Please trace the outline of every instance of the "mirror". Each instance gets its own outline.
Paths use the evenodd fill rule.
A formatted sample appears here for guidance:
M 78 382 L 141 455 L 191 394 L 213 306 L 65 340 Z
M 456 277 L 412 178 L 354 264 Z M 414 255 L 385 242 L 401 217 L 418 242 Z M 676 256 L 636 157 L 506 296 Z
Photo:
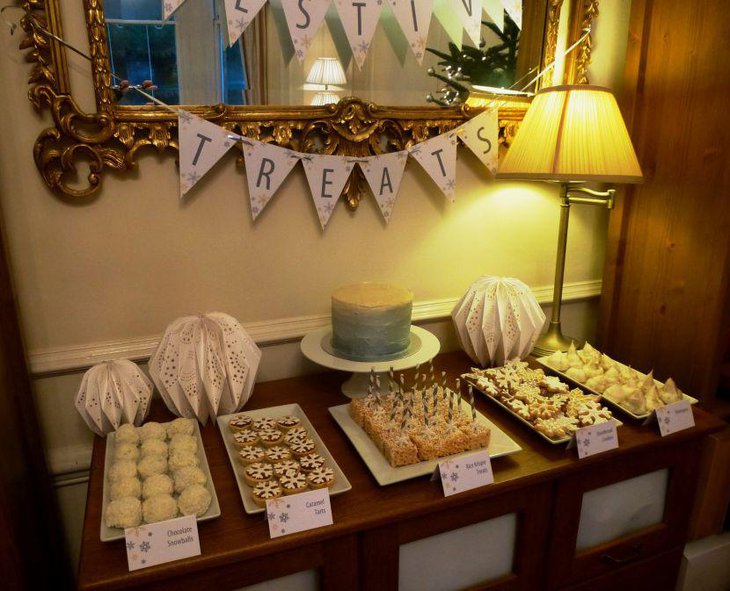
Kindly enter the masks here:
M 113 39 L 105 15 L 105 3 L 111 7 L 116 0 L 83 0 L 90 47 L 91 78 L 96 98 L 96 112 L 82 112 L 71 93 L 65 47 L 51 36 L 63 37 L 59 0 L 22 0 L 22 6 L 26 13 L 20 24 L 27 35 L 20 45 L 32 67 L 29 97 L 36 109 L 49 108 L 56 126 L 42 131 L 34 146 L 35 163 L 47 185 L 65 200 L 87 199 L 95 194 L 108 170 L 125 171 L 134 170 L 138 151 L 151 147 L 160 152 L 177 150 L 177 116 L 175 110 L 154 105 L 119 106 L 110 73 L 113 59 L 118 59 L 116 35 Z M 344 98 L 337 103 L 318 106 L 290 105 L 247 106 L 223 104 L 224 86 L 219 85 L 221 101 L 197 102 L 194 94 L 179 97 L 188 110 L 238 134 L 304 152 L 360 157 L 404 149 L 454 128 L 482 109 L 472 106 L 437 107 L 423 102 L 421 89 L 408 97 L 409 104 L 384 107 L 379 95 L 363 85 L 359 98 Z M 556 54 L 560 28 L 565 46 L 576 39 L 597 14 L 598 0 L 524 0 L 523 28 L 517 60 L 518 74 L 538 62 L 541 67 L 552 62 Z M 507 146 L 524 114 L 528 103 L 499 100 L 500 144 Z M 590 36 L 564 62 L 565 82 L 584 79 L 590 56 Z M 307 66 L 291 76 L 279 96 L 289 95 L 289 100 L 307 101 L 302 75 Z M 362 179 L 353 174 L 342 196 L 352 209 L 359 204 Z M 159 46 L 161 52 L 169 51 L 170 33 L 159 29 L 155 22 L 148 44 Z M 286 61 L 282 47 L 268 47 L 268 36 L 261 35 L 253 47 L 266 48 L 266 55 L 279 55 Z M 267 68 L 262 75 L 276 81 L 284 78 L 278 69 Z M 562 78 L 557 69 L 541 79 L 544 86 Z M 77 179 L 77 165 L 83 161 L 89 169 L 85 178 Z M 196 76 L 207 76 L 211 67 L 196 68 Z M 183 6 L 201 5 L 208 0 L 188 0 Z M 385 60 L 368 57 L 373 69 Z M 408 86 L 391 82 L 384 85 L 389 89 Z M 384 32 L 384 49 L 393 44 Z M 310 57 L 321 57 L 315 47 Z M 191 34 L 185 42 L 196 45 Z M 433 21 L 431 28 L 438 31 L 439 25 Z M 359 89 L 347 87 L 348 94 Z M 380 71 L 369 78 L 379 79 Z M 242 155 L 236 161 L 243 167 Z

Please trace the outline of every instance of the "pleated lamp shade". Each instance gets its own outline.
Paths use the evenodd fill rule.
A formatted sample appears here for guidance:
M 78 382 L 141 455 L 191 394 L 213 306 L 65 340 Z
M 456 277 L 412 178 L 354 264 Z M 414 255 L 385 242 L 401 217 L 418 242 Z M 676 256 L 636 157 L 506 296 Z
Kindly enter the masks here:
M 347 82 L 344 70 L 338 59 L 333 57 L 320 57 L 317 58 L 306 79 L 306 83 L 326 85 L 341 85 Z
M 608 89 L 590 85 L 567 85 L 546 88 L 536 94 L 504 159 L 500 165 L 497 177 L 505 179 L 575 181 L 595 181 L 629 183 L 642 182 L 642 173 L 627 130 L 614 96 Z
M 321 106 L 329 104 L 335 104 L 339 102 L 340 98 L 337 94 L 332 92 L 324 91 L 322 92 L 317 92 L 312 99 L 311 104 L 313 106 Z

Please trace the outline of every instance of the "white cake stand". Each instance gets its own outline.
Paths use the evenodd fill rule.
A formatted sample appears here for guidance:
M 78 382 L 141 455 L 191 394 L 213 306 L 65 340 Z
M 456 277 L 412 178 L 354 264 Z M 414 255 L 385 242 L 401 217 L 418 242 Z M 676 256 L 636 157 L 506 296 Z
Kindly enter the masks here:
M 366 396 L 372 369 L 380 378 L 381 392 L 385 394 L 388 390 L 388 373 L 391 367 L 394 371 L 412 368 L 431 359 L 439 352 L 440 344 L 437 337 L 425 329 L 411 325 L 411 345 L 402 357 L 384 361 L 368 362 L 354 361 L 336 356 L 329 345 L 331 337 L 331 327 L 326 327 L 309 333 L 301 340 L 301 351 L 311 361 L 328 368 L 343 371 L 353 372 L 352 376 L 342 385 L 342 393 L 351 398 Z

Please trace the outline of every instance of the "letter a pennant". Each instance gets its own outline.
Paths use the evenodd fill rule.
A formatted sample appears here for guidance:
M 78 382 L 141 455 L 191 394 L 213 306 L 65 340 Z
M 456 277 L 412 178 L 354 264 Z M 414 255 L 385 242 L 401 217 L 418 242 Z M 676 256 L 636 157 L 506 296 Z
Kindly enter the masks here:
M 180 184 L 180 199 L 184 196 L 220 159 L 235 143 L 235 140 L 229 138 L 231 132 L 217 125 L 179 108 L 178 115 L 179 166 Z
M 457 130 L 458 136 L 464 143 L 479 159 L 488 169 L 492 175 L 496 175 L 498 163 L 498 135 L 499 131 L 497 109 L 485 111 L 460 126 Z
M 324 19 L 332 0 L 285 0 L 281 3 L 297 59 L 302 64 L 305 55 Z
M 264 5 L 265 5 L 267 0 L 225 0 L 225 13 L 227 22 L 228 38 L 228 46 L 233 46 Z
M 421 66 L 424 57 L 433 8 L 433 0 L 388 0 L 390 7 L 398 22 L 409 44 L 417 62 Z
M 379 18 L 383 5 L 382 0 L 334 0 L 344 29 L 358 67 L 361 68 L 366 58 Z
M 398 193 L 408 155 L 408 151 L 402 151 L 369 157 L 359 161 L 359 165 L 371 189 L 386 222 L 388 222 Z
M 347 158 L 336 156 L 324 155 L 302 154 L 301 157 L 321 226 L 324 230 L 332 214 L 352 170 L 353 164 L 349 162 Z
M 299 160 L 299 154 L 293 151 L 257 141 L 246 139 L 244 143 L 244 158 L 248 185 L 252 219 L 255 220 L 276 192 L 289 173 Z
M 456 159 L 456 133 L 452 131 L 435 137 L 429 140 L 417 144 L 409 150 L 410 156 L 416 159 L 437 185 L 451 203 L 455 200 L 455 189 L 456 183 L 455 179 Z

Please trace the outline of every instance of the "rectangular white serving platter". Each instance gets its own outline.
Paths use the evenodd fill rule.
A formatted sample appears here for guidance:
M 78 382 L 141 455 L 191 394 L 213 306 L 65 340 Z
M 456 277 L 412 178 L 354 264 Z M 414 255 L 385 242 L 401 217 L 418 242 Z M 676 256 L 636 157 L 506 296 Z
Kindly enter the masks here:
M 110 528 L 105 525 L 104 516 L 106 512 L 106 507 L 110 501 L 109 494 L 110 494 L 107 473 L 113 461 L 115 446 L 115 441 L 113 435 L 109 434 L 106 438 L 106 445 L 104 465 L 103 499 L 100 532 L 100 538 L 102 542 L 112 541 L 124 538 L 124 530 L 119 528 Z M 204 521 L 216 518 L 220 516 L 221 512 L 204 449 L 198 422 L 194 420 L 195 429 L 194 434 L 198 442 L 197 454 L 200 461 L 199 467 L 205 474 L 207 478 L 207 482 L 206 487 L 211 495 L 211 503 L 207 511 L 201 516 L 197 518 L 197 521 Z
M 325 458 L 328 466 L 334 470 L 335 481 L 330 490 L 330 495 L 333 496 L 351 490 L 352 486 L 319 436 L 299 405 L 295 403 L 254 410 L 246 410 L 236 413 L 218 417 L 217 421 L 231 465 L 234 473 L 245 510 L 249 514 L 262 513 L 266 509 L 257 505 L 251 497 L 251 488 L 246 482 L 243 475 L 245 467 L 238 460 L 238 451 L 233 442 L 233 434 L 228 425 L 230 419 L 234 416 L 244 414 L 255 419 L 266 417 L 279 418 L 285 416 L 294 416 L 300 419 L 301 426 L 306 428 L 311 438 L 316 444 L 316 452 Z
M 653 411 L 641 414 L 636 414 L 621 405 L 610 397 L 602 393 L 592 389 L 582 384 L 571 378 L 561 371 L 554 368 L 547 363 L 547 356 L 536 358 L 536 361 L 545 368 L 558 375 L 563 379 L 570 383 L 575 385 L 588 392 L 600 397 L 612 407 L 633 418 L 639 420 L 646 419 L 651 415 Z M 698 403 L 698 399 L 683 393 L 683 398 L 693 404 Z M 620 362 L 614 360 L 619 369 L 624 369 L 628 367 Z M 654 381 L 658 386 L 663 384 L 659 381 L 655 379 Z M 639 372 L 642 376 L 647 377 Z
M 349 403 L 328 408 L 330 413 L 350 440 L 375 478 L 379 485 L 384 486 L 432 473 L 439 462 L 473 452 L 466 452 L 406 466 L 392 467 L 388 461 L 369 436 L 352 418 L 349 413 Z M 477 422 L 491 429 L 490 442 L 487 449 L 491 458 L 495 458 L 515 453 L 521 451 L 521 447 L 505 433 L 480 413 L 477 413 Z

